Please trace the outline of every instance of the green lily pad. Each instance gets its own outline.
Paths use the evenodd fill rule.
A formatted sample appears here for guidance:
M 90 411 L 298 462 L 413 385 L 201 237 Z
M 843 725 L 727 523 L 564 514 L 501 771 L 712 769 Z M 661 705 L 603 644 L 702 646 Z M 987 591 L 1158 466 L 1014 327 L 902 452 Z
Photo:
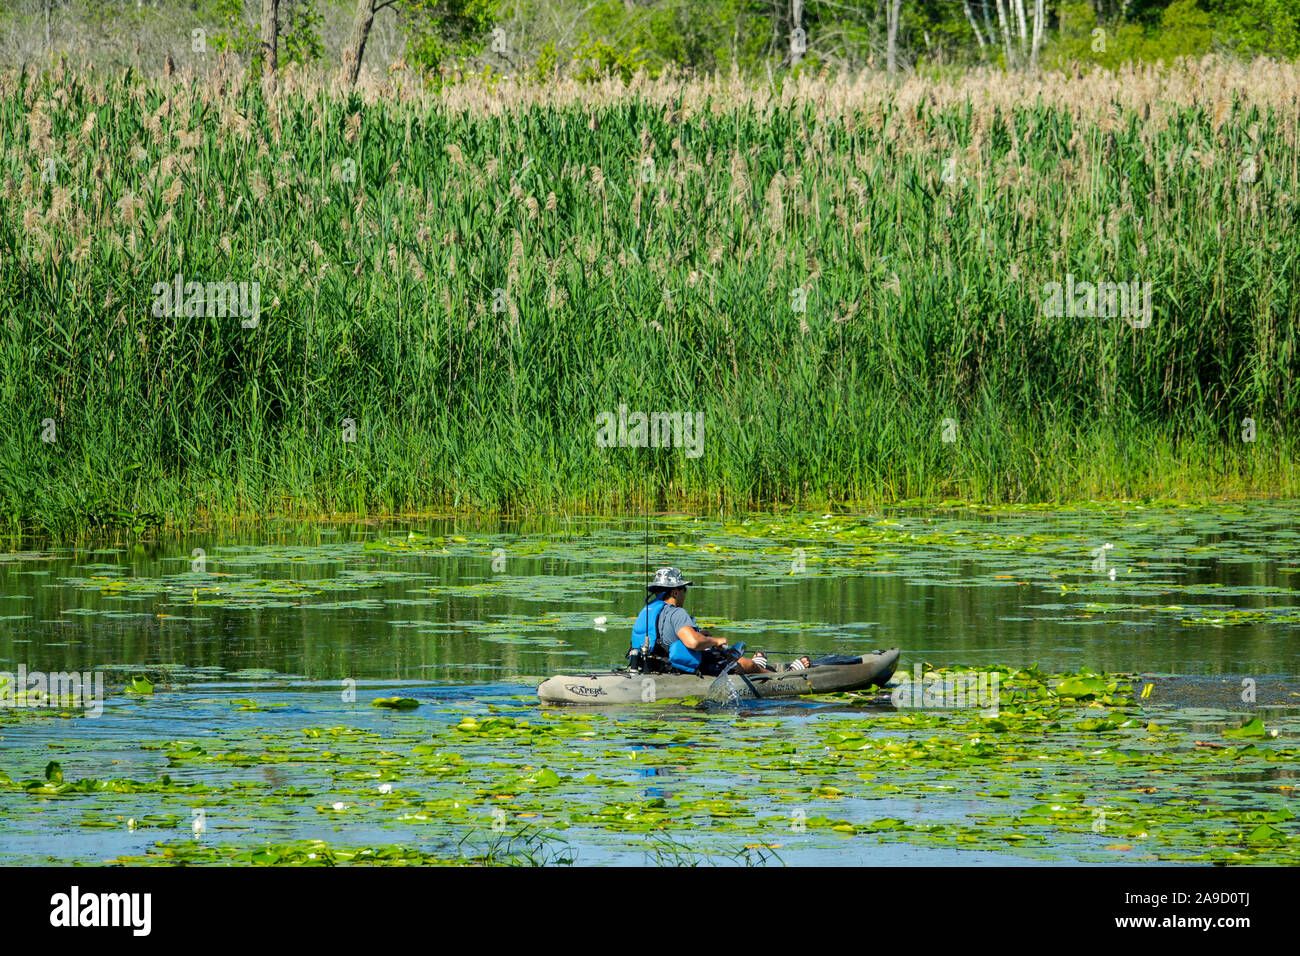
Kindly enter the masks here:
M 1076 699 L 1084 699 L 1105 694 L 1107 690 L 1106 682 L 1097 678 L 1083 677 L 1071 677 L 1060 682 L 1055 686 L 1055 691 L 1058 696 Z
M 1265 737 L 1267 733 L 1261 718 L 1255 717 L 1238 728 L 1225 730 L 1223 732 L 1223 736 L 1239 738 L 1248 737 Z
M 1283 831 L 1267 824 L 1262 824 L 1246 836 L 1246 844 L 1254 846 L 1271 846 L 1286 842 L 1287 834 Z
M 421 704 L 418 700 L 407 697 L 391 697 L 389 698 L 379 698 L 372 700 L 371 706 L 395 710 L 410 710 L 418 708 Z
M 546 788 L 558 786 L 561 781 L 560 777 L 555 771 L 548 768 L 543 768 L 530 778 L 528 778 L 534 787 L 542 788 Z

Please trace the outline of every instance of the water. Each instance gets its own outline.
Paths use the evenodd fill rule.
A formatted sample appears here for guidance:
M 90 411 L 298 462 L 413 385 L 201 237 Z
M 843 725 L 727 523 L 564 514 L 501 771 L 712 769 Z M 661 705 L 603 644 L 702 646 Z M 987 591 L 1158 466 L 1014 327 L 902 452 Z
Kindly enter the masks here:
M 255 845 L 317 839 L 350 846 L 400 844 L 443 856 L 474 851 L 532 825 L 564 838 L 581 863 L 650 861 L 657 852 L 645 831 L 627 833 L 564 808 L 650 792 L 634 772 L 615 784 L 561 783 L 569 804 L 549 806 L 550 783 L 507 780 L 510 801 L 534 803 L 494 831 L 490 788 L 540 754 L 558 766 L 608 768 L 611 758 L 583 747 L 622 753 L 645 735 L 646 710 L 596 715 L 597 729 L 565 752 L 550 737 L 523 748 L 508 740 L 479 740 L 460 755 L 480 769 L 451 777 L 464 800 L 420 810 L 420 798 L 442 792 L 437 770 L 402 750 L 453 732 L 465 715 L 505 714 L 540 725 L 548 719 L 532 694 L 539 679 L 552 673 L 603 670 L 620 662 L 642 593 L 646 541 L 641 521 L 573 518 L 518 521 L 417 520 L 380 525 L 299 524 L 86 548 L 53 548 L 23 540 L 0 556 L 0 671 L 103 671 L 109 692 L 102 717 L 63 719 L 43 714 L 0 722 L 0 768 L 16 781 L 40 778 L 49 760 L 59 760 L 64 778 L 198 781 L 212 792 L 36 795 L 0 789 L 0 861 L 111 860 L 174 846 Z M 747 520 L 656 518 L 649 535 L 650 566 L 676 565 L 694 582 L 686 606 L 705 624 L 774 658 L 903 647 L 903 670 L 920 662 L 1137 673 L 1160 688 L 1146 710 L 1191 733 L 1214 732 L 1259 713 L 1288 740 L 1296 693 L 1300 538 L 1293 504 L 1259 503 L 1198 509 L 1129 507 L 1068 511 L 897 511 L 886 514 L 761 516 Z M 774 849 L 786 863 L 1043 862 L 1047 857 L 1017 846 L 912 845 L 777 826 L 732 828 L 714 809 L 692 811 L 724 825 L 717 837 L 685 833 L 668 855 L 714 852 L 711 862 L 735 863 L 746 846 Z M 684 708 L 650 713 L 716 746 L 716 767 L 656 768 L 654 782 L 677 781 L 699 803 L 715 788 L 736 790 L 734 746 L 747 720 L 765 725 L 754 746 L 766 754 L 784 734 L 807 750 L 809 727 L 864 714 L 834 702 L 744 703 L 742 714 L 700 715 Z M 884 818 L 971 820 L 990 803 L 959 791 L 971 775 L 954 774 L 958 792 L 937 791 L 895 807 L 887 793 L 856 801 L 851 788 L 834 795 L 837 816 L 858 824 Z M 342 727 L 375 735 L 328 772 L 287 755 L 314 729 Z M 1234 779 L 1231 799 L 1270 808 L 1285 770 Z M 250 765 L 168 756 L 166 745 L 183 739 L 252 754 Z M 761 770 L 740 803 L 783 810 L 780 774 Z M 364 774 L 392 749 L 394 797 L 371 790 Z M 369 706 L 373 697 L 412 696 L 420 708 L 394 713 Z M 133 699 L 121 690 L 136 675 L 155 683 L 154 695 Z M 1055 858 L 1088 862 L 1103 836 Z M 189 841 L 194 811 L 203 809 L 206 831 Z M 411 796 L 413 778 L 432 788 Z

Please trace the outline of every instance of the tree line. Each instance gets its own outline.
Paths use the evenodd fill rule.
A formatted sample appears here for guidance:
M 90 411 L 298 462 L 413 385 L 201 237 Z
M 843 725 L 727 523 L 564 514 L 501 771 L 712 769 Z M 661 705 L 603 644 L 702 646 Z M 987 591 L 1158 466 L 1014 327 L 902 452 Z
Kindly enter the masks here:
M 1011 69 L 1090 63 L 1113 68 L 1123 62 L 1220 53 L 1244 58 L 1300 56 L 1300 0 L 785 0 L 14 0 L 0 11 L 0 24 L 27 55 L 71 49 L 103 57 L 133 40 L 143 60 L 162 47 L 177 58 L 197 30 L 212 50 L 246 57 L 273 87 L 278 69 L 288 63 L 336 66 L 354 84 L 363 65 L 382 70 L 396 62 L 435 76 L 457 71 L 544 78 L 561 71 L 583 79 L 676 69 L 761 75 L 782 71 L 885 69 L 896 71 L 982 64 Z M 381 57 L 366 51 L 377 23 L 392 37 Z

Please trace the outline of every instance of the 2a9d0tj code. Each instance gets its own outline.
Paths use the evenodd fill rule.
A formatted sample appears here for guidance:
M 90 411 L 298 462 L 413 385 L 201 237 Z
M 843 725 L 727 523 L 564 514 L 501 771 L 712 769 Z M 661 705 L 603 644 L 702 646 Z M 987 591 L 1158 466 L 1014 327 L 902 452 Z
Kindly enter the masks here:
M 1195 896 L 1195 904 L 1240 904 L 1244 906 L 1249 906 L 1249 892 L 1215 892 L 1201 893 L 1197 892 Z

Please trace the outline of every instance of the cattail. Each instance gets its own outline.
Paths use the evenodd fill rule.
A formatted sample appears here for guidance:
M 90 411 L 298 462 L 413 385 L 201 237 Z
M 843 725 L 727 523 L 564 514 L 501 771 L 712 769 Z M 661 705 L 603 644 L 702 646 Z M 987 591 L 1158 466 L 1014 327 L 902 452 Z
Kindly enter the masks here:
M 183 191 L 183 184 L 180 178 L 173 178 L 164 191 L 162 196 L 164 204 L 169 210 L 174 206 L 181 195 Z
M 426 277 L 425 271 L 413 252 L 408 253 L 408 268 L 412 276 L 416 282 L 424 282 Z
M 51 205 L 46 216 L 46 222 L 61 220 L 67 213 L 72 205 L 72 189 L 65 187 L 55 187 L 52 192 Z
M 512 251 L 507 267 L 508 285 L 513 287 L 517 281 L 520 267 L 525 255 L 522 237 L 518 230 L 512 230 Z
M 139 200 L 132 191 L 128 190 L 121 196 L 116 205 L 121 221 L 128 226 L 134 226 L 140 213 L 144 207 L 143 201 Z

